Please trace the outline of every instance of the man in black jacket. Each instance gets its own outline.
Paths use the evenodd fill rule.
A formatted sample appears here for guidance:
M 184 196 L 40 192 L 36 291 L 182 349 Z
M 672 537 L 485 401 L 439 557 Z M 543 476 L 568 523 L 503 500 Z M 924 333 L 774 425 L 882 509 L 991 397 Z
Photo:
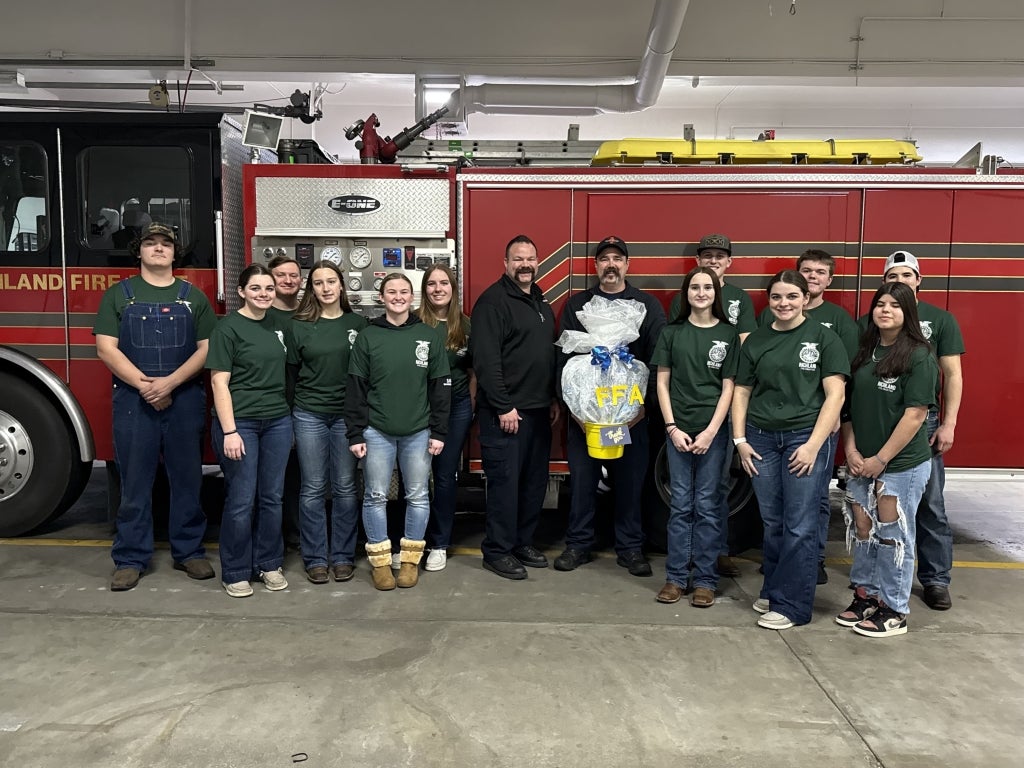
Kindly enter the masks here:
M 487 481 L 486 533 L 481 546 L 484 567 L 502 577 L 516 580 L 528 578 L 524 566 L 547 567 L 549 561 L 532 543 L 547 485 L 552 426 L 560 412 L 554 389 L 555 349 L 553 343 L 556 331 L 554 314 L 535 281 L 538 265 L 537 247 L 528 236 L 520 235 L 510 240 L 505 253 L 505 274 L 480 295 L 473 309 L 470 348 L 478 383 L 478 420 L 482 462 Z
M 629 427 L 631 441 L 620 458 L 606 462 L 615 495 L 615 548 L 618 564 L 635 576 L 652 576 L 652 569 L 641 549 L 643 540 L 641 498 L 649 457 L 648 423 L 644 407 Z M 638 362 L 648 365 L 666 320 L 663 308 L 655 297 L 632 286 L 626 280 L 629 263 L 628 246 L 619 238 L 610 236 L 599 243 L 595 252 L 595 266 L 598 282 L 592 288 L 574 295 L 567 301 L 561 316 L 561 330 L 585 331 L 575 313 L 596 296 L 610 300 L 635 301 L 645 305 L 646 314 L 640 328 L 640 336 L 629 344 L 629 350 Z M 601 477 L 601 461 L 589 456 L 585 436 L 580 424 L 574 418 L 569 420 L 567 449 L 571 480 L 571 503 L 565 550 L 554 562 L 555 570 L 570 571 L 589 561 L 595 539 L 594 522 L 597 485 Z M 657 411 L 656 374 L 651 372 L 644 399 Z M 559 354 L 559 374 L 571 355 Z

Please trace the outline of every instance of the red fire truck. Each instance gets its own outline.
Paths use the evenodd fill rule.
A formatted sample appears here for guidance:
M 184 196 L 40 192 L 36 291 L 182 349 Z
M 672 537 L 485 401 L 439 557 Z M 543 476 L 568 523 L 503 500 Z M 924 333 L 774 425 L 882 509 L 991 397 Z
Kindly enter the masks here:
M 810 246 L 835 254 L 838 272 L 828 297 L 859 316 L 879 281 L 885 256 L 902 247 L 918 255 L 924 276 L 922 298 L 953 311 L 962 325 L 968 352 L 964 359 L 965 395 L 949 465 L 1006 470 L 1024 467 L 1024 451 L 1011 438 L 1021 427 L 1010 394 L 1024 384 L 1024 363 L 1015 353 L 1024 341 L 1024 218 L 1024 175 L 885 165 L 671 165 L 670 153 L 658 153 L 659 166 L 466 168 L 446 163 L 417 163 L 402 166 L 251 164 L 233 129 L 211 117 L 128 118 L 15 121 L 0 116 L 0 147 L 16 147 L 23 199 L 42 196 L 44 213 L 27 237 L 19 214 L 0 268 L 0 457 L 29 457 L 0 467 L 0 535 L 18 534 L 58 514 L 78 496 L 90 459 L 110 459 L 109 377 L 93 351 L 89 330 L 101 290 L 133 270 L 127 251 L 104 239 L 123 229 L 134 210 L 180 225 L 187 245 L 186 275 L 219 300 L 243 263 L 289 253 L 305 267 L 324 257 L 340 263 L 357 310 L 377 314 L 375 283 L 388 271 L 418 273 L 437 260 L 451 263 L 460 274 L 465 307 L 501 274 L 504 244 L 521 231 L 536 240 L 541 258 L 539 282 L 558 313 L 567 296 L 593 281 L 592 248 L 611 233 L 631 243 L 630 282 L 668 303 L 695 257 L 695 244 L 704 233 L 724 232 L 733 239 L 735 256 L 729 280 L 750 292 L 760 310 L 765 279 Z M 663 454 L 655 450 L 647 501 L 653 530 L 663 524 L 666 489 Z M 751 511 L 749 486 L 739 475 L 730 499 L 735 512 Z M 552 452 L 552 476 L 567 472 L 558 437 Z M 470 467 L 480 469 L 471 445 Z

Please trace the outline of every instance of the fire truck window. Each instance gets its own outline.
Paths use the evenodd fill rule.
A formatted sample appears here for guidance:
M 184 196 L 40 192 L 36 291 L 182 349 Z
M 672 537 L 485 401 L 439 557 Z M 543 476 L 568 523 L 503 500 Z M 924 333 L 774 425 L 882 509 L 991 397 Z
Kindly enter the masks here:
M 168 224 L 176 230 L 185 250 L 192 244 L 194 230 L 191 205 L 192 175 L 191 156 L 184 147 L 90 147 L 79 156 L 80 190 L 84 197 L 80 202 L 80 210 L 84 218 L 80 228 L 84 245 L 94 250 L 126 251 L 141 229 L 153 222 Z
M 0 144 L 0 250 L 7 251 L 32 252 L 44 249 L 48 241 L 47 210 L 46 154 L 38 144 L 26 143 Z

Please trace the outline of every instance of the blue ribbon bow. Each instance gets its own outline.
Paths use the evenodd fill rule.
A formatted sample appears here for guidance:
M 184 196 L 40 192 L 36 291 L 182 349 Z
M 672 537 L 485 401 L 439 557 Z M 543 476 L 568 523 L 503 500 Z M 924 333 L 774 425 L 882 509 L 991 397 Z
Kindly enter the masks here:
M 592 356 L 591 365 L 601 365 L 602 372 L 607 372 L 611 364 L 613 358 L 617 358 L 628 367 L 632 367 L 632 363 L 635 358 L 629 351 L 627 345 L 621 344 L 612 350 L 605 346 L 597 346 L 593 347 L 591 353 Z

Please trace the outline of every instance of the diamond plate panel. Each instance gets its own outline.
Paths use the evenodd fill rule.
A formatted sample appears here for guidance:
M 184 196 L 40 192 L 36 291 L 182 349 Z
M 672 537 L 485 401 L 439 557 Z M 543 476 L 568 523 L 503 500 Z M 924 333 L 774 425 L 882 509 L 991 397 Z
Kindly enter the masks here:
M 242 145 L 242 127 L 232 120 L 225 118 L 221 124 L 221 136 L 223 239 L 225 270 L 225 295 L 226 307 L 229 312 L 239 309 L 242 302 L 235 288 L 239 275 L 247 264 L 249 248 L 244 241 L 242 168 L 251 158 L 251 149 Z M 260 162 L 276 163 L 276 153 L 267 150 L 258 150 Z
M 346 233 L 379 234 L 402 233 L 427 236 L 448 232 L 450 212 L 448 179 L 374 179 L 262 177 L 256 180 L 257 221 L 256 234 L 280 234 L 291 231 L 342 235 Z M 328 200 L 345 195 L 364 195 L 380 201 L 382 207 L 372 212 L 356 214 L 337 211 L 329 207 Z

